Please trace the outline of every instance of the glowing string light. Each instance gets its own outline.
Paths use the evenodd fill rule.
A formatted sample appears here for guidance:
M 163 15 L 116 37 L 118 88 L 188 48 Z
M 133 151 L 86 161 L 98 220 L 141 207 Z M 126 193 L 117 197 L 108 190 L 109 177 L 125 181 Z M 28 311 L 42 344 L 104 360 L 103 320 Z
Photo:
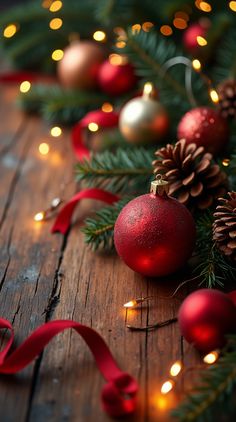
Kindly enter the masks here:
M 108 113 L 113 111 L 113 107 L 112 104 L 111 104 L 107 102 L 105 102 L 102 106 L 102 111 Z
M 211 89 L 209 93 L 211 99 L 213 103 L 218 103 L 219 101 L 219 97 L 217 92 L 215 91 L 217 90 Z
M 142 28 L 140 24 L 134 24 L 133 26 L 132 24 L 131 30 L 132 28 L 132 33 L 135 34 L 139 33 L 140 32 Z
M 198 59 L 194 59 L 193 61 L 192 59 L 192 65 L 193 69 L 197 71 L 201 70 L 201 63 Z
M 161 391 L 162 394 L 166 394 L 168 393 L 173 389 L 174 385 L 174 381 L 173 380 L 169 380 L 167 381 L 162 384 Z
M 199 5 L 199 9 L 204 12 L 208 12 L 207 13 L 211 11 L 212 9 L 211 5 L 207 2 L 204 1 L 200 1 Z
M 6 26 L 3 32 L 3 36 L 6 38 L 10 38 L 14 36 L 15 35 L 17 31 L 17 27 L 16 24 L 8 24 L 10 25 Z
M 56 30 L 60 29 L 63 24 L 63 22 L 61 18 L 54 18 L 49 22 L 49 26 L 52 30 Z
M 64 55 L 64 54 L 63 50 L 59 49 L 53 51 L 51 56 L 54 61 L 58 61 L 62 59 Z
M 97 123 L 92 122 L 88 124 L 88 128 L 91 132 L 95 132 L 98 131 L 99 127 Z
M 128 308 L 132 308 L 137 306 L 146 301 L 148 301 L 155 298 L 153 297 L 155 296 L 148 296 L 146 297 L 142 297 L 134 299 L 133 299 L 130 301 L 124 304 L 123 307 Z
M 219 357 L 219 352 L 217 351 L 213 351 L 204 356 L 203 361 L 209 365 L 210 365 L 216 362 Z
M 179 361 L 177 361 L 173 364 L 172 365 L 170 369 L 170 375 L 174 377 L 178 376 L 181 371 L 183 367 L 182 363 Z
M 226 158 L 225 157 L 222 161 L 222 165 L 225 167 L 228 167 L 230 163 L 230 159 Z
M 229 3 L 229 7 L 232 11 L 236 12 L 236 1 L 230 1 Z
M 177 17 L 177 19 L 176 17 L 173 21 L 173 25 L 178 29 L 182 30 L 186 28 L 187 27 L 187 23 L 186 20 Z
M 31 86 L 31 83 L 28 81 L 24 81 L 20 84 L 20 88 L 19 88 L 21 93 L 26 93 L 30 90 Z
M 59 137 L 62 133 L 62 129 L 60 127 L 56 126 L 52 128 L 51 128 L 50 132 L 51 136 L 55 137 Z
M 126 64 L 128 60 L 127 59 L 127 58 L 121 55 L 117 54 L 113 53 L 115 54 L 110 54 L 109 56 L 109 60 L 110 64 L 115 65 L 122 65 Z
M 34 219 L 36 222 L 40 222 L 44 220 L 45 218 L 45 212 L 39 212 L 35 214 Z
M 138 305 L 138 304 L 137 300 L 132 300 L 128 302 L 123 305 L 125 308 L 132 308 Z
M 49 8 L 50 12 L 55 12 L 59 11 L 62 7 L 63 5 L 62 1 L 56 0 L 57 1 L 53 1 Z
M 93 35 L 93 39 L 99 42 L 102 42 L 106 40 L 106 33 L 104 31 L 98 30 L 96 31 L 95 31 Z
M 126 46 L 126 42 L 122 40 L 121 41 L 117 41 L 115 45 L 116 45 L 116 47 L 121 49 L 125 47 Z
M 168 36 L 172 35 L 173 32 L 172 28 L 168 25 L 163 25 L 162 27 L 161 25 L 160 32 L 163 34 L 161 35 Z
M 207 45 L 207 41 L 204 37 L 200 36 L 197 36 L 197 42 L 199 46 L 206 46 Z
M 155 25 L 151 22 L 144 22 L 142 25 L 142 30 L 145 32 L 149 32 L 154 26 Z
M 50 149 L 49 145 L 46 143 L 41 143 L 38 148 L 41 155 L 47 155 L 49 153 Z

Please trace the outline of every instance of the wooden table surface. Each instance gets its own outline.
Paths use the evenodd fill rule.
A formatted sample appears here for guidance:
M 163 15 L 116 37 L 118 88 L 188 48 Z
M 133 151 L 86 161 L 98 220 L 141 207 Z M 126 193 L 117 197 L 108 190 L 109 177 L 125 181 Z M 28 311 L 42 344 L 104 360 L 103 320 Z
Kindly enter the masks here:
M 95 254 L 85 245 L 80 230 L 81 218 L 93 205 L 87 203 L 87 210 L 78 209 L 77 220 L 67 236 L 49 233 L 52 222 L 37 223 L 32 219 L 35 213 L 45 208 L 55 196 L 67 199 L 76 191 L 73 174 L 75 161 L 70 146 L 69 131 L 64 131 L 60 138 L 49 138 L 49 127 L 38 117 L 26 116 L 17 109 L 15 102 L 17 88 L 13 86 L 0 86 L 0 158 L 1 162 L 0 203 L 0 316 L 12 321 L 16 334 L 16 344 L 22 342 L 31 331 L 46 321 L 69 318 L 95 328 L 105 339 L 122 369 L 136 377 L 140 385 L 137 412 L 131 420 L 139 422 L 150 421 L 169 421 L 168 411 L 178 402 L 180 394 L 186 391 L 188 381 L 181 379 L 173 392 L 167 396 L 160 396 L 160 386 L 167 378 L 170 364 L 181 357 L 188 364 L 194 364 L 198 359 L 197 355 L 182 339 L 176 323 L 156 331 L 148 332 L 130 332 L 125 324 L 143 325 L 165 320 L 174 317 L 187 290 L 182 288 L 173 299 L 167 298 L 182 280 L 183 275 L 159 281 L 146 279 L 133 272 L 122 263 L 116 255 Z M 0 396 L 1 422 L 89 421 L 104 422 L 111 420 L 100 408 L 100 392 L 104 382 L 87 347 L 79 336 L 70 329 L 55 338 L 45 350 L 41 357 L 17 376 L 0 376 Z M 122 305 L 130 299 L 149 295 L 156 297 L 141 309 L 125 311 Z M 50 143 L 50 153 L 45 157 L 39 154 L 38 147 L 43 140 Z

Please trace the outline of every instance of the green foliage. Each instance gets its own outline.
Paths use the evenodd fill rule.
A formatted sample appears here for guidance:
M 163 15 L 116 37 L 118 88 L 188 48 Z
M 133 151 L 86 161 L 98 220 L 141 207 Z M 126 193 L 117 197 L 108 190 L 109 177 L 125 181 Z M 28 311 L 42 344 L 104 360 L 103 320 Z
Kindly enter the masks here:
M 105 188 L 115 193 L 127 193 L 132 192 L 133 194 L 138 192 L 143 193 L 147 191 L 148 187 L 148 183 L 153 173 L 152 162 L 154 155 L 154 150 L 140 147 L 141 148 L 125 149 L 120 148 L 114 153 L 108 151 L 98 154 L 93 154 L 90 160 L 86 159 L 76 165 L 76 176 L 78 181 L 84 181 L 86 185 Z
M 226 421 L 234 420 L 235 414 L 235 406 L 232 392 L 233 393 L 235 391 L 236 383 L 236 335 L 231 335 L 229 338 L 229 343 L 217 363 L 201 371 L 200 372 L 200 379 L 198 385 L 194 388 L 192 393 L 188 394 L 184 402 L 176 409 L 172 412 L 172 416 L 176 418 L 180 422 L 198 422 L 228 420 Z M 227 419 L 224 418 L 227 414 Z
M 33 84 L 31 88 L 27 93 L 21 94 L 18 100 L 19 105 L 27 112 L 41 112 L 46 121 L 53 122 L 57 122 L 63 124 L 68 124 L 77 122 L 79 120 L 89 111 L 100 107 L 106 99 L 104 95 L 96 92 L 92 92 L 73 90 L 68 90 L 64 89 L 58 85 L 53 85 Z
M 51 54 L 54 49 L 63 48 L 67 45 L 70 34 L 76 33 L 82 37 L 86 37 L 98 28 L 98 24 L 92 12 L 95 1 L 91 0 L 82 1 L 72 0 L 63 2 L 63 7 L 57 12 L 52 14 L 48 9 L 42 8 L 42 0 L 35 0 L 10 8 L 0 15 L 0 31 L 3 32 L 4 27 L 10 23 L 15 22 L 19 25 L 19 29 L 13 38 L 1 38 L 1 44 L 6 50 L 9 57 L 17 68 L 39 68 L 48 71 L 53 70 L 55 64 L 51 59 Z M 49 21 L 55 17 L 60 17 L 63 21 L 63 25 L 59 30 L 53 31 L 49 28 Z
M 236 78 L 236 45 L 235 41 L 236 37 L 236 27 L 231 27 L 233 28 L 229 28 L 225 35 L 220 42 L 216 52 L 216 64 L 214 69 L 212 73 L 214 82 L 219 83 L 224 80 L 230 78 Z
M 100 210 L 96 212 L 96 217 L 92 218 L 87 218 L 85 222 L 85 226 L 82 230 L 85 235 L 85 243 L 90 244 L 93 250 L 102 249 L 108 250 L 113 249 L 114 245 L 113 239 L 114 225 L 117 218 L 119 214 L 122 209 L 133 197 L 125 197 L 113 205 L 105 207 Z
M 213 210 L 209 210 L 197 216 L 196 217 L 197 234 L 196 255 L 198 263 L 194 270 L 194 275 L 198 276 L 201 284 L 204 284 L 207 288 L 224 287 L 225 282 L 235 281 L 236 275 L 236 268 L 232 266 L 225 256 L 220 252 L 213 240 L 212 236 Z

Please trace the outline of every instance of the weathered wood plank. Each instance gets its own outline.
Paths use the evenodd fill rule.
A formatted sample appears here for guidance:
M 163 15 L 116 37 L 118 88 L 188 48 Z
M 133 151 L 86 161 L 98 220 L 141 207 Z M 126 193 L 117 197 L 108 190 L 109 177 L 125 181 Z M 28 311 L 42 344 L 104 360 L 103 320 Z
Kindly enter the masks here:
M 68 139 L 60 140 L 51 140 L 51 152 L 47 158 L 40 157 L 38 150 L 38 145 L 47 135 L 48 129 L 38 118 L 29 118 L 24 128 L 18 135 L 10 150 L 5 150 L 0 158 L 12 164 L 2 168 L 0 191 L 1 202 L 3 206 L 0 237 L 1 265 L 0 304 L 0 315 L 13 322 L 19 341 L 23 340 L 32 330 L 45 320 L 55 298 L 57 281 L 59 276 L 58 271 L 63 250 L 63 240 L 52 237 L 49 231 L 50 224 L 37 225 L 33 220 L 34 213 L 44 208 L 55 195 L 64 195 L 64 188 L 72 168 L 72 161 L 68 146 Z M 33 365 L 17 377 L 0 377 L 0 407 L 5 410 L 0 417 L 7 422 L 18 420 L 25 421 L 27 416 L 35 370 Z M 67 194 L 71 194 L 74 188 L 70 183 Z M 8 120 L 9 128 L 11 134 L 11 120 Z
M 177 323 L 153 332 L 130 332 L 125 324 L 144 325 L 176 316 L 179 304 L 187 291 L 187 287 L 178 292 L 175 298 L 168 298 L 183 279 L 183 274 L 160 281 L 148 280 L 132 272 L 114 255 L 95 254 L 85 247 L 78 222 L 71 230 L 67 237 L 49 234 L 50 223 L 36 224 L 33 220 L 34 213 L 45 208 L 54 196 L 69 198 L 75 188 L 73 180 L 73 160 L 68 135 L 56 140 L 50 140 L 51 152 L 45 159 L 38 154 L 38 144 L 48 136 L 48 127 L 36 118 L 29 116 L 22 127 L 22 117 L 9 100 L 0 133 L 1 140 L 7 132 L 12 140 L 9 148 L 2 147 L 1 161 L 10 164 L 2 166 L 0 191 L 2 224 L 0 234 L 0 315 L 11 320 L 17 333 L 17 342 L 21 341 L 36 327 L 44 321 L 59 318 L 70 318 L 91 326 L 99 331 L 104 337 L 122 368 L 135 376 L 140 383 L 139 404 L 137 412 L 133 419 L 138 422 L 169 421 L 168 411 L 175 403 L 185 386 L 183 382 L 177 387 L 176 392 L 165 399 L 159 395 L 161 383 L 166 380 L 170 364 L 181 357 L 189 363 L 197 362 L 197 355 L 183 344 Z M 38 422 L 82 421 L 91 422 L 105 422 L 110 420 L 100 408 L 100 391 L 104 382 L 88 349 L 75 332 L 67 331 L 53 340 L 36 363 L 16 377 L 0 377 L 0 406 L 5 412 L 1 415 L 3 422 L 23 421 Z M 139 309 L 125 311 L 122 305 L 130 299 L 143 296 L 154 296 L 153 300 Z M 86 204 L 84 208 L 80 207 L 78 213 L 79 218 L 86 212 Z M 14 125 L 10 116 L 15 116 Z M 3 93 L 7 96 L 8 89 Z M 87 210 L 91 208 L 90 202 Z

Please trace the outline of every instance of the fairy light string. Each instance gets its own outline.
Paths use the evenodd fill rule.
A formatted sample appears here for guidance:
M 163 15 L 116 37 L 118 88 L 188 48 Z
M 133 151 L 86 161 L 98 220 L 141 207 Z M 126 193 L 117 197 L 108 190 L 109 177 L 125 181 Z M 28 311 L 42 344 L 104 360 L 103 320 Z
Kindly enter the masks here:
M 196 371 L 199 367 L 193 366 L 185 367 L 182 359 L 178 359 L 171 364 L 168 373 L 167 379 L 161 384 L 160 391 L 161 395 L 166 395 L 171 392 L 176 385 L 178 379 L 180 375 L 185 376 L 188 372 L 193 370 Z M 169 325 L 178 321 L 177 316 L 164 321 L 142 327 L 141 326 L 125 325 L 131 331 L 150 331 L 158 329 Z M 155 296 L 147 296 L 129 300 L 131 301 L 126 302 L 123 306 L 127 311 L 135 308 L 139 308 L 142 304 L 151 300 L 155 298 Z M 202 363 L 209 366 L 215 363 L 218 359 L 220 355 L 220 350 L 214 350 L 202 357 Z M 172 295 L 164 298 L 169 298 L 174 296 Z M 191 347 L 194 345 L 190 345 Z M 202 368 L 201 364 L 200 368 Z

